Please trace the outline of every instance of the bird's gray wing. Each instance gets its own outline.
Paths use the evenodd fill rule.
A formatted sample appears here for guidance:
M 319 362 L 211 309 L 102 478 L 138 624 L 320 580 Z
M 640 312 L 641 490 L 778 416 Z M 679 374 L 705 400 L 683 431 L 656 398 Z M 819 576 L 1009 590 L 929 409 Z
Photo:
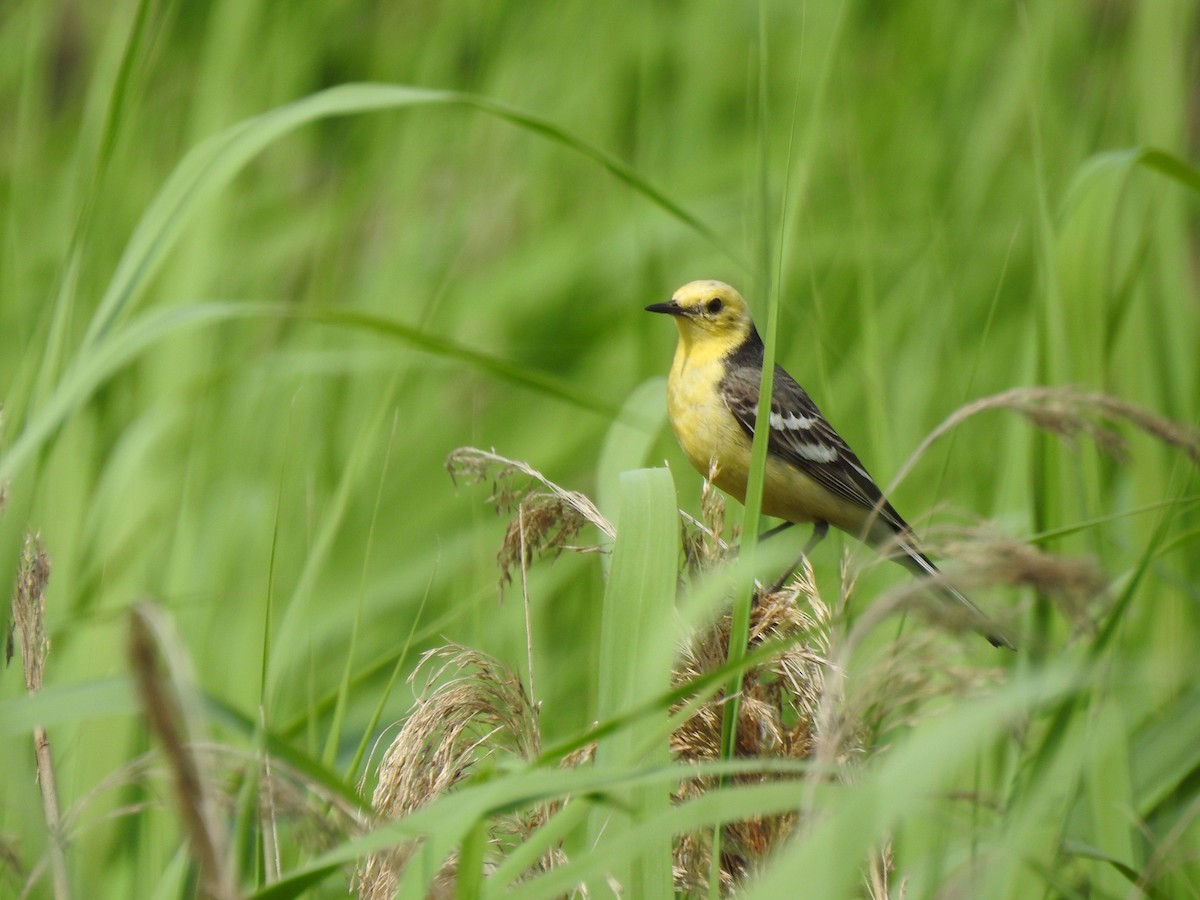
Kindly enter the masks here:
M 865 509 L 877 509 L 878 518 L 899 537 L 897 560 L 919 576 L 937 578 L 939 569 L 919 548 L 909 527 L 887 500 L 852 450 L 828 422 L 801 386 L 780 367 L 776 365 L 772 393 L 769 451 L 796 467 L 833 493 Z M 761 369 L 758 365 L 733 365 L 722 380 L 721 389 L 726 404 L 748 435 L 753 435 L 760 387 Z M 1015 649 L 1013 643 L 967 598 L 950 584 L 939 581 L 936 589 L 963 606 L 979 623 L 980 630 L 994 646 Z
M 887 500 L 853 451 L 829 423 L 802 387 L 778 364 L 774 374 L 770 422 L 769 451 L 793 465 L 831 492 L 867 510 L 877 509 L 879 518 L 897 532 L 908 533 L 909 527 Z M 753 436 L 760 387 L 761 369 L 756 366 L 732 366 L 721 381 L 721 391 L 727 406 L 748 435 Z

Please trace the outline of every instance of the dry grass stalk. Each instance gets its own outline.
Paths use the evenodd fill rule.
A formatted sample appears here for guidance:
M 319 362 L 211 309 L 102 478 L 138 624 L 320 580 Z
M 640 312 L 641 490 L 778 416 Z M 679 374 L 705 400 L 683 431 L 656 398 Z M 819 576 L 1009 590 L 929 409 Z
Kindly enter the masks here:
M 27 691 L 34 694 L 42 688 L 44 681 L 44 669 L 50 646 L 45 630 L 45 592 L 50 576 L 50 562 L 39 536 L 26 533 L 12 600 L 13 623 L 20 639 L 23 673 Z
M 151 729 L 158 737 L 173 778 L 173 785 L 184 829 L 200 873 L 199 896 L 221 900 L 237 897 L 237 889 L 227 868 L 225 851 L 226 841 L 215 814 L 209 792 L 194 745 L 188 744 L 185 712 L 177 695 L 180 680 L 177 673 L 172 673 L 177 689 L 173 691 L 160 663 L 159 648 L 167 643 L 167 624 L 159 612 L 144 603 L 135 608 L 131 620 L 129 655 L 143 710 Z M 176 652 L 177 664 L 183 658 Z
M 1109 594 L 1109 581 L 1094 559 L 1086 557 L 1067 557 L 1051 554 L 1002 534 L 990 531 L 978 531 L 969 540 L 950 543 L 947 549 L 950 555 L 961 564 L 955 571 L 955 582 L 967 585 L 1002 585 L 1031 588 L 1039 594 L 1053 599 L 1066 616 L 1080 629 L 1089 630 L 1093 627 L 1088 608 Z
M 702 487 L 701 500 L 701 521 L 680 510 L 680 515 L 683 521 L 683 546 L 686 568 L 689 573 L 695 574 L 719 564 L 730 557 L 740 536 L 740 528 L 732 528 L 726 540 L 725 497 L 713 483 L 718 471 L 715 460 Z
M 541 751 L 536 715 L 518 678 L 489 656 L 454 645 L 426 653 L 409 680 L 426 676 L 413 709 L 384 754 L 377 771 L 377 784 L 372 799 L 374 809 L 383 820 L 397 819 L 421 807 L 466 778 L 486 760 L 499 752 L 523 761 L 534 760 Z M 404 865 L 418 847 L 414 841 L 368 858 L 358 871 L 358 890 L 365 899 L 393 897 Z M 507 843 L 527 837 L 545 819 L 542 810 L 526 816 L 512 816 L 493 824 L 490 836 L 492 855 L 499 855 Z M 435 881 L 435 892 L 453 888 L 455 859 L 446 860 Z M 555 860 L 549 856 L 540 861 L 538 871 L 552 865 Z
M 467 484 L 491 482 L 493 494 L 487 499 L 499 512 L 516 513 L 511 519 L 498 556 L 501 587 L 511 582 L 513 568 L 528 567 L 535 555 L 556 555 L 564 550 L 595 552 L 598 548 L 594 546 L 579 547 L 572 543 L 586 525 L 595 526 L 609 541 L 615 538 L 615 529 L 586 496 L 579 492 L 565 490 L 525 463 L 503 457 L 493 452 L 464 447 L 451 452 L 446 461 L 446 467 L 454 481 L 465 480 Z M 544 490 L 529 490 L 528 480 L 541 485 Z
M 1072 441 L 1081 434 L 1088 436 L 1102 449 L 1119 459 L 1124 459 L 1127 442 L 1112 426 L 1124 422 L 1167 445 L 1183 451 L 1194 463 L 1200 463 L 1200 429 L 1164 418 L 1136 405 L 1101 392 L 1082 392 L 1066 387 L 1026 387 L 1007 390 L 966 404 L 953 412 L 925 438 L 893 478 L 892 488 L 901 481 L 934 442 L 969 418 L 988 410 L 1008 409 L 1019 413 L 1037 427 Z
M 25 685 L 29 694 L 35 694 L 43 688 L 45 666 L 51 644 L 45 632 L 45 592 L 50 576 L 50 562 L 39 536 L 26 533 L 12 598 L 12 623 L 7 642 L 6 655 L 11 659 L 13 631 L 19 636 Z M 51 746 L 47 730 L 41 725 L 34 728 L 35 757 L 42 802 L 43 817 L 50 837 L 48 848 L 55 897 L 61 900 L 71 895 L 65 854 L 66 843 L 62 825 Z
M 895 891 L 892 890 L 890 876 L 895 870 L 891 842 L 887 841 L 877 856 L 871 857 L 866 878 L 866 886 L 869 900 L 906 900 L 908 877 L 900 878 Z

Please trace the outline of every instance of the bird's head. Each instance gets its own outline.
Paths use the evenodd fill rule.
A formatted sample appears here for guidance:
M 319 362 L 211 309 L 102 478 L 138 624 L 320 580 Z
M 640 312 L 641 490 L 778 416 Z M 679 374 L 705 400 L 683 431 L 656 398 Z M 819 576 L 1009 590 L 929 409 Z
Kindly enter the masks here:
M 707 336 L 715 337 L 738 343 L 753 329 L 750 311 L 742 295 L 730 285 L 714 280 L 697 280 L 684 285 L 675 292 L 670 301 L 646 306 L 647 311 L 673 315 L 682 337 L 686 341 Z

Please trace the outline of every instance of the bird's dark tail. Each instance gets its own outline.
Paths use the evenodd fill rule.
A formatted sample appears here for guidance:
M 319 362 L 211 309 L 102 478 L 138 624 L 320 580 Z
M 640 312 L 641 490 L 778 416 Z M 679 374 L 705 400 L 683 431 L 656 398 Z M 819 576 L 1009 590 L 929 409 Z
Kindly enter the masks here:
M 986 615 L 982 610 L 963 594 L 940 579 L 940 570 L 926 555 L 907 542 L 901 541 L 898 549 L 902 555 L 895 556 L 896 560 L 920 577 L 937 578 L 933 586 L 940 594 L 969 611 L 972 618 L 978 621 L 977 628 L 993 646 L 1016 650 L 1015 646 Z

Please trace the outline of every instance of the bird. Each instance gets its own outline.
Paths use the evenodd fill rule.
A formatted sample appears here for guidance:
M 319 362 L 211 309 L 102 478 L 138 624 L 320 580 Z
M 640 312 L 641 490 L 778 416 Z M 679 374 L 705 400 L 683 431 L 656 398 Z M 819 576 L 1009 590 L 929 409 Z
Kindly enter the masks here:
M 668 301 L 645 306 L 646 311 L 672 316 L 680 334 L 667 384 L 668 417 L 680 445 L 692 465 L 724 492 L 745 503 L 765 349 L 744 297 L 733 287 L 717 280 L 697 280 L 681 286 Z M 840 436 L 799 383 L 778 364 L 774 371 L 762 513 L 786 521 L 767 535 L 800 523 L 814 526 L 801 558 L 807 557 L 832 526 L 880 550 L 921 578 L 937 576 L 940 570 L 920 548 L 913 530 L 893 507 L 846 441 Z M 994 647 L 1016 648 L 974 603 L 950 585 L 938 581 L 935 589 L 965 610 L 978 629 Z

